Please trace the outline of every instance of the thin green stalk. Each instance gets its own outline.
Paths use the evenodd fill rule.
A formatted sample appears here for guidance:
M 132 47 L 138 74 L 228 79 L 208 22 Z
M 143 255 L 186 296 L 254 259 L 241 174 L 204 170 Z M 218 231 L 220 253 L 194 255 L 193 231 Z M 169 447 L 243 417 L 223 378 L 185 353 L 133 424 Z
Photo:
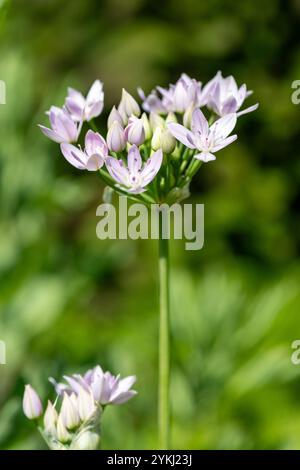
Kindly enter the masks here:
M 169 303 L 169 261 L 168 238 L 163 239 L 162 218 L 168 214 L 160 213 L 159 244 L 159 297 L 160 309 L 159 332 L 159 375 L 158 404 L 159 444 L 159 449 L 169 449 L 170 433 L 170 393 L 169 389 L 170 373 L 170 326 Z

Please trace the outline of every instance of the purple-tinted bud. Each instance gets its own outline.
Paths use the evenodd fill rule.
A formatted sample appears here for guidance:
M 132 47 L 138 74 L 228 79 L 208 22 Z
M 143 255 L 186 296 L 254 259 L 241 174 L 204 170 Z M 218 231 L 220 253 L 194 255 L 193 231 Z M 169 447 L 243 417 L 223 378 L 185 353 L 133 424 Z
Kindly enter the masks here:
M 118 152 L 123 151 L 126 145 L 126 142 L 124 130 L 123 128 L 118 121 L 114 121 L 112 125 L 109 129 L 107 135 L 107 143 L 108 147 L 111 151 Z
M 122 96 L 119 107 L 119 112 L 123 111 L 127 116 L 128 117 L 132 116 L 133 115 L 139 117 L 140 115 L 140 108 L 136 100 L 124 89 L 122 91 Z
M 129 119 L 129 123 L 125 130 L 125 137 L 126 139 L 130 144 L 139 146 L 144 143 L 145 139 L 145 132 L 143 123 L 142 119 L 138 119 L 133 117 Z
M 23 410 L 26 417 L 31 420 L 39 418 L 42 414 L 43 410 L 41 401 L 37 393 L 32 387 L 31 385 L 26 385 L 24 394 L 23 399 Z
M 107 123 L 107 127 L 110 128 L 112 125 L 114 121 L 120 122 L 119 123 L 122 127 L 123 125 L 123 120 L 121 115 L 114 105 L 109 115 Z

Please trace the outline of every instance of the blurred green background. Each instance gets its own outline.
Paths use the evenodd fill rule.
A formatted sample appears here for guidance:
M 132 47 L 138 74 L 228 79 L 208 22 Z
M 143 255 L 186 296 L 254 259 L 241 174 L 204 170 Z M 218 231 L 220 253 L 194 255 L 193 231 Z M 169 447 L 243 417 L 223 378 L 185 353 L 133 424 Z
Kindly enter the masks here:
M 157 247 L 154 241 L 99 241 L 96 237 L 96 208 L 102 199 L 103 186 L 96 174 L 77 171 L 63 159 L 56 144 L 46 139 L 37 128 L 37 123 L 46 122 L 44 114 L 51 104 L 62 105 L 67 86 L 77 87 L 85 93 L 96 77 L 104 81 L 106 110 L 119 101 L 122 86 L 135 94 L 137 85 L 148 91 L 157 84 L 165 85 L 176 80 L 182 71 L 206 83 L 220 68 L 225 75 L 231 74 L 255 92 L 249 103 L 261 102 L 259 111 L 240 118 L 238 125 L 238 142 L 219 153 L 217 162 L 204 165 L 193 183 L 191 201 L 205 203 L 205 247 L 199 252 L 185 251 L 183 242 L 172 242 L 172 320 L 173 354 L 172 398 L 173 412 L 172 447 L 187 449 L 300 449 L 300 368 L 291 363 L 291 341 L 300 338 L 299 249 L 299 221 L 297 211 L 300 202 L 299 107 L 291 103 L 291 81 L 300 79 L 299 0 L 269 1 L 169 0 L 162 2 L 143 0 L 16 0 L 12 2 L 0 0 L 0 79 L 6 81 L 7 105 L 0 105 L 0 311 L 0 337 L 7 345 L 7 364 L 0 367 L 0 448 L 5 449 L 43 449 L 43 442 L 32 424 L 23 416 L 21 406 L 24 383 L 30 382 L 44 398 L 54 396 L 46 377 L 84 370 L 98 363 L 115 373 L 138 375 L 138 396 L 124 406 L 106 409 L 103 424 L 103 448 L 140 449 L 156 447 L 157 329 Z

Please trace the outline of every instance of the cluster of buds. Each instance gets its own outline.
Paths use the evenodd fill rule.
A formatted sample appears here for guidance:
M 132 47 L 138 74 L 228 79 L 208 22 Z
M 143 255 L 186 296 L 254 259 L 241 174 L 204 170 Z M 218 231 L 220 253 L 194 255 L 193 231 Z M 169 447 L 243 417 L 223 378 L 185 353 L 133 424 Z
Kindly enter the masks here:
M 54 385 L 57 396 L 54 404 L 49 400 L 44 414 L 42 403 L 37 393 L 30 385 L 26 385 L 23 400 L 23 411 L 28 419 L 42 422 L 39 428 L 41 434 L 50 449 L 55 450 L 94 450 L 99 448 L 101 437 L 101 417 L 106 406 L 110 404 L 121 404 L 126 402 L 138 393 L 131 388 L 136 380 L 135 376 L 130 376 L 122 379 L 118 376 L 114 376 L 109 372 L 104 373 L 100 366 L 96 367 L 87 371 L 84 375 L 76 374 L 69 376 L 64 376 L 65 383 L 58 383 L 52 378 L 48 379 Z
M 191 180 L 202 164 L 216 159 L 215 153 L 233 142 L 237 138 L 237 134 L 231 134 L 235 127 L 239 116 L 255 110 L 259 104 L 241 110 L 244 101 L 252 92 L 248 90 L 245 84 L 239 88 L 233 76 L 223 77 L 220 71 L 205 86 L 183 73 L 175 84 L 170 84 L 168 88 L 156 87 L 147 97 L 141 89 L 137 90 L 143 102 L 141 107 L 132 95 L 123 89 L 120 103 L 111 109 L 107 123 L 107 132 L 105 138 L 99 134 L 95 120 L 102 111 L 104 99 L 102 84 L 99 80 L 95 82 L 85 98 L 81 93 L 73 89 L 69 89 L 63 108 L 52 107 L 48 113 L 51 127 L 40 126 L 43 133 L 60 145 L 62 154 L 70 164 L 81 170 L 98 171 L 106 185 L 118 193 L 127 195 L 146 204 L 167 202 L 181 200 L 189 194 L 188 188 Z M 84 121 L 91 127 L 86 133 L 84 139 L 80 137 Z

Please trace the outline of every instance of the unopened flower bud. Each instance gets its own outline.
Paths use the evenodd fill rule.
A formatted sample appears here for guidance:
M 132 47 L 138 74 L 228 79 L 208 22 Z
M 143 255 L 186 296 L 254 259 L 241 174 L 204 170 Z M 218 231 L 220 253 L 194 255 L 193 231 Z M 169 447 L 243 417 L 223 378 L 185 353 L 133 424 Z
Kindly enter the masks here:
M 95 450 L 99 447 L 100 438 L 99 434 L 89 431 L 84 431 L 77 436 L 74 440 L 70 448 L 72 450 Z
M 78 410 L 80 418 L 83 422 L 87 421 L 94 414 L 96 410 L 96 407 L 94 399 L 91 393 L 87 392 L 86 390 L 81 387 L 77 398 L 78 402 Z
M 121 101 L 117 109 L 122 119 L 123 125 L 124 126 L 126 126 L 128 122 L 128 117 L 125 111 L 125 107 L 123 103 Z
M 64 424 L 63 421 L 61 414 L 59 414 L 57 422 L 56 430 L 58 442 L 59 440 L 61 443 L 65 443 L 69 441 L 71 437 Z
M 189 187 L 189 185 L 187 185 L 182 188 L 180 188 L 176 187 L 171 190 L 167 196 L 167 203 L 171 205 L 175 203 L 178 203 L 187 198 L 190 196 Z
M 157 127 L 163 127 L 165 126 L 165 122 L 163 118 L 158 114 L 154 112 L 151 112 L 150 115 L 150 125 L 152 129 L 153 133 L 155 131 Z
M 185 127 L 190 128 L 191 126 L 192 117 L 194 109 L 194 105 L 192 103 L 186 110 L 184 113 L 183 118 L 183 124 Z
M 152 132 L 149 120 L 146 114 L 147 113 L 143 113 L 141 117 L 143 123 L 145 134 L 145 139 L 148 140 L 152 137 Z
M 176 146 L 176 140 L 172 134 L 167 130 L 169 129 L 163 129 L 161 135 L 161 147 L 164 153 L 165 153 L 169 154 L 173 152 Z
M 130 144 L 139 146 L 140 145 L 145 141 L 145 132 L 142 119 L 134 118 L 133 117 L 129 119 L 129 123 L 125 130 L 125 137 L 126 139 Z
M 173 152 L 176 146 L 176 140 L 168 130 L 160 127 L 157 127 L 153 135 L 151 143 L 151 146 L 153 150 L 157 150 L 161 148 L 163 152 L 169 154 Z
M 162 128 L 160 127 L 156 127 L 151 142 L 151 146 L 154 151 L 155 151 L 161 148 L 162 144 L 161 138 L 162 136 Z
M 74 403 L 74 397 L 71 401 L 71 399 L 67 393 L 64 393 L 64 395 L 60 413 L 61 418 L 63 423 L 66 428 L 71 430 L 72 429 L 78 426 L 78 425 L 80 421 L 79 414 L 77 410 L 77 406 Z M 75 394 L 73 394 L 75 398 L 76 401 L 76 397 Z
M 140 115 L 140 108 L 136 100 L 124 89 L 122 91 L 122 95 L 119 107 L 119 112 L 123 112 L 125 113 L 127 117 L 129 117 L 133 115 L 139 117 Z
M 56 433 L 56 425 L 58 417 L 58 413 L 53 405 L 49 399 L 48 403 L 44 417 L 43 421 L 44 423 L 44 427 L 45 431 L 49 433 L 54 434 Z
M 108 117 L 107 123 L 107 127 L 110 128 L 115 120 L 116 121 L 122 126 L 123 124 L 122 116 L 121 115 L 114 105 Z
M 168 123 L 175 122 L 176 124 L 177 120 L 176 115 L 172 112 L 169 112 L 166 118 L 166 123 Z
M 110 128 L 109 129 L 107 135 L 107 144 L 110 150 L 116 152 L 118 152 L 123 151 L 126 145 L 126 142 L 124 130 L 120 123 L 118 121 L 114 121 Z
M 41 401 L 37 393 L 33 388 L 31 385 L 26 385 L 23 400 L 23 409 L 25 416 L 29 419 L 35 419 L 39 418 L 42 414 L 43 410 Z

